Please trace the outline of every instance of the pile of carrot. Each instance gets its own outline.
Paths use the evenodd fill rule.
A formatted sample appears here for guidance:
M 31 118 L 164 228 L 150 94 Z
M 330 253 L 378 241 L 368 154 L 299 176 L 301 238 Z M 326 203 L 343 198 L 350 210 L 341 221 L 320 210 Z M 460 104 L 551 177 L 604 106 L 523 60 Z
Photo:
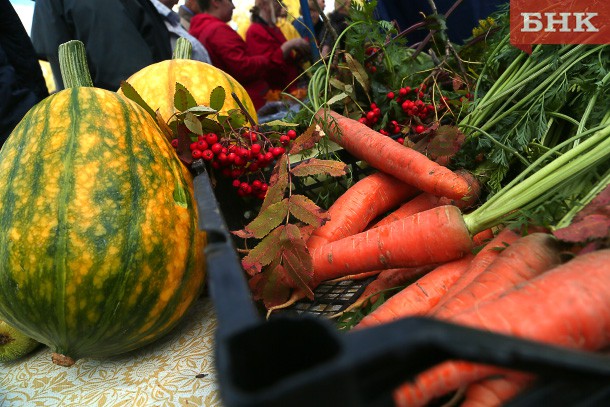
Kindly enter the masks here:
M 365 161 L 379 171 L 354 184 L 328 209 L 330 221 L 311 233 L 307 243 L 313 266 L 312 290 L 322 281 L 378 276 L 351 308 L 375 302 L 382 293 L 391 292 L 387 299 L 359 323 L 354 329 L 362 329 L 411 316 L 425 316 L 481 329 L 584 350 L 598 350 L 610 344 L 610 249 L 575 255 L 568 261 L 560 244 L 551 234 L 544 232 L 522 234 L 489 220 L 476 222 L 476 212 L 465 213 L 478 205 L 481 191 L 477 180 L 467 172 L 450 170 L 356 121 L 327 110 L 319 110 L 313 118 L 323 125 L 327 136 L 357 158 Z M 395 403 L 400 406 L 423 406 L 435 399 L 462 389 L 465 407 L 501 405 L 531 384 L 536 378 L 528 374 L 461 361 L 448 361 L 424 372 L 394 392 Z M 296 292 L 291 301 L 303 293 Z

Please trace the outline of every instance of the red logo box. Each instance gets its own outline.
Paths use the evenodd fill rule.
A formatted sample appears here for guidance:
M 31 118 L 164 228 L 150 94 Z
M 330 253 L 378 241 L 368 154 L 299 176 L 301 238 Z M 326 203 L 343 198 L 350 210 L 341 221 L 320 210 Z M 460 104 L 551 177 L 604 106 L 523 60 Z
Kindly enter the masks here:
M 513 45 L 529 53 L 532 49 L 532 44 L 610 44 L 610 0 L 570 0 L 566 1 L 548 0 L 510 0 L 510 40 Z

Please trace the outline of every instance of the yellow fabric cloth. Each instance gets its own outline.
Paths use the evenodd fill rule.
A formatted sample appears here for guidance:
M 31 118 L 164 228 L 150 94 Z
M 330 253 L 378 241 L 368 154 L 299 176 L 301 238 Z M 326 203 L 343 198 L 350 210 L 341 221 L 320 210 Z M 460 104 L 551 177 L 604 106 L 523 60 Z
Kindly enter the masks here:
M 290 40 L 296 38 L 300 38 L 300 35 L 294 26 L 288 20 L 284 18 L 279 18 L 281 19 L 278 19 L 276 24 L 280 29 L 286 38 L 286 40 Z
M 216 322 L 211 300 L 205 296 L 197 302 L 185 318 L 170 334 L 141 349 L 119 356 L 102 360 L 85 359 L 77 360 L 73 366 L 67 368 L 55 365 L 51 362 L 51 351 L 44 347 L 21 359 L 10 363 L 0 363 L 0 407 L 58 406 L 91 407 L 123 406 L 136 407 L 221 406 L 220 398 L 215 377 L 213 339 Z

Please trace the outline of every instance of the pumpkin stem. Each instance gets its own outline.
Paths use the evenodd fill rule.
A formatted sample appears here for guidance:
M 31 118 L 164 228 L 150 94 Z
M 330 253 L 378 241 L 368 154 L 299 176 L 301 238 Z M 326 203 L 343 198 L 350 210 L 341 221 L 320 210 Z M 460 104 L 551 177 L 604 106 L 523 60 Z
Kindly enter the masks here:
M 60 354 L 53 352 L 51 356 L 52 358 L 52 362 L 57 365 L 67 367 L 74 365 L 75 361 L 74 359 L 68 356 L 61 354 Z
M 59 60 L 62 79 L 66 88 L 85 87 L 92 87 L 94 86 L 91 78 L 87 62 L 85 47 L 81 41 L 76 40 L 72 40 L 60 45 L 58 51 Z
M 190 41 L 183 37 L 178 38 L 174 51 L 172 59 L 191 59 L 192 53 L 192 45 Z

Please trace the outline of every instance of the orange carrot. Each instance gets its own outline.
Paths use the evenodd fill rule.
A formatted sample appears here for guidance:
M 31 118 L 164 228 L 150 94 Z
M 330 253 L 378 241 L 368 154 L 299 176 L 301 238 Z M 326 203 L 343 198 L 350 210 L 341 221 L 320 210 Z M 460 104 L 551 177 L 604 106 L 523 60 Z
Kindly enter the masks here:
M 497 258 L 501 251 L 514 242 L 520 237 L 517 233 L 507 228 L 505 228 L 478 252 L 468 268 L 452 286 L 446 294 L 430 312 L 431 315 L 448 300 L 467 286 Z
M 561 263 L 561 257 L 557 241 L 552 234 L 534 233 L 518 239 L 501 252 L 490 265 L 461 290 L 452 295 L 432 311 L 431 315 L 439 319 L 446 319 L 462 311 L 475 306 L 484 301 L 498 296 L 505 291 L 550 269 Z
M 500 376 L 487 379 L 474 383 L 468 387 L 465 393 L 465 400 L 462 402 L 461 407 L 498 407 L 503 405 L 512 398 L 529 387 L 535 377 L 528 374 L 514 373 L 506 377 Z
M 341 313 L 344 313 L 363 306 L 367 303 L 375 303 L 381 293 L 407 284 L 420 277 L 434 268 L 433 265 L 419 267 L 387 269 L 380 272 L 375 280 L 369 283 L 358 299 Z
M 455 173 L 467 179 L 472 188 L 471 194 L 463 199 L 455 200 L 444 197 L 438 196 L 425 192 L 418 195 L 401 205 L 400 207 L 383 218 L 371 227 L 378 227 L 411 215 L 440 206 L 447 205 L 453 205 L 463 210 L 472 206 L 478 201 L 480 194 L 480 185 L 476 180 L 473 175 L 466 171 L 458 169 Z
M 324 225 L 313 231 L 307 242 L 308 247 L 311 252 L 326 243 L 338 240 L 362 231 L 374 219 L 380 215 L 396 207 L 409 198 L 421 192 L 415 188 L 391 176 L 381 172 L 377 172 L 366 177 L 357 182 L 344 192 L 331 206 L 328 210 L 330 218 Z
M 447 205 L 419 213 L 384 226 L 368 230 L 324 245 L 312 253 L 313 277 L 314 283 L 353 274 L 380 269 L 404 267 L 414 267 L 445 262 L 458 259 L 469 253 L 473 246 L 469 231 L 459 209 L 454 206 Z
M 494 235 L 493 228 L 489 228 L 478 233 L 473 236 L 473 242 L 475 246 L 479 246 L 484 245 L 488 243 L 493 239 Z
M 581 255 L 506 292 L 494 300 L 480 303 L 477 307 L 453 316 L 450 321 L 454 323 L 550 344 L 589 351 L 598 350 L 610 345 L 610 252 L 610 248 Z M 436 398 L 490 376 L 503 373 L 507 369 L 461 361 L 448 361 L 419 374 L 414 383 L 401 386 L 394 394 L 397 406 L 421 406 Z
M 403 204 L 398 208 L 384 217 L 373 225 L 372 228 L 380 227 L 412 215 L 440 206 L 440 197 L 427 193 L 421 193 Z
M 417 151 L 403 145 L 355 120 L 343 116 L 335 112 L 325 109 L 320 109 L 315 115 L 314 120 L 320 124 L 330 139 L 338 144 L 355 157 L 364 160 L 373 167 L 378 169 L 422 190 L 438 196 L 445 196 L 452 199 L 461 199 L 469 195 L 471 191 L 467 181 L 447 168 L 436 163 Z
M 409 316 L 423 315 L 427 313 L 438 301 L 445 294 L 449 288 L 467 268 L 474 256 L 469 254 L 462 258 L 439 266 L 391 297 L 369 314 L 363 318 L 355 328 L 363 328 L 390 322 L 397 319 Z

